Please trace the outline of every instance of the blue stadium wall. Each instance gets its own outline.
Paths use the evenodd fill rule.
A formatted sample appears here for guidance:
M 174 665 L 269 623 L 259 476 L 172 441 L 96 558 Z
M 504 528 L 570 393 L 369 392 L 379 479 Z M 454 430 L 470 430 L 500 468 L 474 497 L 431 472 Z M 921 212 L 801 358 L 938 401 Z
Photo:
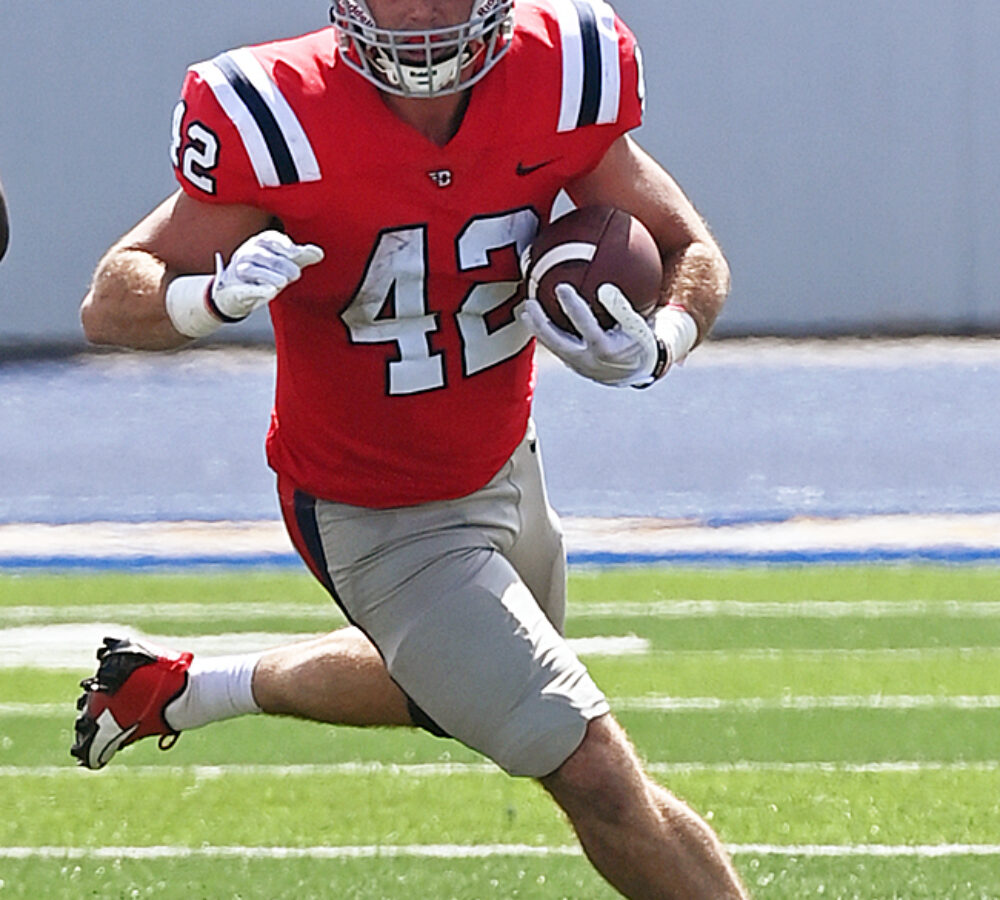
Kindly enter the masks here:
M 773 334 L 806 335 L 1000 331 L 1000 5 L 994 0 L 700 0 L 618 0 L 616 7 L 640 37 L 648 72 L 648 116 L 638 137 L 676 176 L 711 224 L 733 263 L 734 291 L 716 335 Z M 34 345 L 82 343 L 76 310 L 94 264 L 105 247 L 173 189 L 167 151 L 172 110 L 186 65 L 226 48 L 321 27 L 327 22 L 324 0 L 169 0 L 1 0 L 0 10 L 0 176 L 7 190 L 12 222 L 11 248 L 0 268 L 0 355 L 13 356 Z M 266 339 L 267 318 L 259 313 L 250 324 L 226 331 L 229 338 Z

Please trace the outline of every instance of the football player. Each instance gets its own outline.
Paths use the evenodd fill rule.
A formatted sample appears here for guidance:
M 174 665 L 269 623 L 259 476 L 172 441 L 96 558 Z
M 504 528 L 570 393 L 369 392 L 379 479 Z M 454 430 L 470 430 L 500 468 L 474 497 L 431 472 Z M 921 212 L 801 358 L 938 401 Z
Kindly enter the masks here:
M 98 650 L 99 671 L 84 683 L 73 753 L 85 767 L 101 768 L 119 748 L 153 734 L 167 747 L 181 731 L 234 715 L 263 712 L 345 724 L 419 725 L 484 753 L 510 774 L 537 778 L 571 819 L 587 855 L 609 881 L 628 897 L 741 897 L 744 892 L 716 836 L 696 814 L 646 775 L 603 695 L 563 637 L 566 586 L 563 536 L 546 496 L 531 410 L 536 336 L 585 377 L 616 386 L 646 386 L 661 377 L 709 331 L 729 289 L 727 265 L 706 226 L 670 175 L 628 136 L 643 118 L 642 62 L 634 37 L 604 0 L 334 0 L 331 30 L 222 53 L 189 69 L 173 119 L 172 159 L 179 189 L 123 236 L 100 261 L 81 310 L 85 333 L 93 342 L 148 349 L 179 347 L 268 307 L 277 346 L 276 398 L 266 445 L 288 531 L 305 562 L 352 624 L 319 639 L 248 656 L 204 660 L 115 637 Z M 556 329 L 537 304 L 517 305 L 518 261 L 562 190 L 578 204 L 614 204 L 640 217 L 655 235 L 665 263 L 662 310 L 648 323 L 614 290 L 601 298 L 619 324 L 605 333 L 579 295 L 564 287 L 560 299 L 583 338 Z
M 5 194 L 2 183 L 0 183 L 0 261 L 5 255 L 9 245 L 9 219 Z

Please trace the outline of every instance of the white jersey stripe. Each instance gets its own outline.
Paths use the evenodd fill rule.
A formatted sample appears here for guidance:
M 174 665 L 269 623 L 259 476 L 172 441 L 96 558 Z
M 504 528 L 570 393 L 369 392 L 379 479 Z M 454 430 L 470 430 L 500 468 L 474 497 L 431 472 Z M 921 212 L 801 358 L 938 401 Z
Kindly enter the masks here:
M 274 187 L 280 184 L 275 166 L 263 135 L 256 121 L 242 101 L 217 63 L 213 60 L 197 64 L 193 69 L 209 86 L 223 110 L 236 127 L 255 173 L 259 184 L 263 187 Z
M 601 73 L 602 77 L 601 100 L 595 124 L 609 124 L 615 122 L 619 115 L 621 92 L 621 77 L 618 47 L 618 36 L 615 26 L 614 12 L 607 3 L 601 2 L 595 5 L 596 18 L 601 47 Z
M 236 127 L 260 185 L 264 187 L 276 187 L 282 184 L 320 180 L 319 166 L 307 137 L 296 116 L 276 85 L 250 51 L 245 48 L 222 54 L 211 61 L 198 64 L 193 68 L 207 83 L 224 111 Z
M 551 0 L 558 18 L 562 47 L 562 95 L 559 120 L 557 130 L 562 133 L 576 128 L 583 91 L 584 70 L 583 51 L 579 17 L 571 0 Z
M 319 180 L 321 176 L 319 165 L 307 136 L 297 117 L 278 87 L 257 59 L 249 49 L 243 48 L 231 52 L 230 56 L 260 94 L 276 119 L 282 133 L 294 160 L 300 181 L 306 182 Z
M 557 130 L 562 133 L 588 124 L 607 124 L 615 122 L 619 116 L 621 93 L 621 76 L 614 11 L 604 0 L 550 0 L 559 24 L 563 62 L 561 103 Z

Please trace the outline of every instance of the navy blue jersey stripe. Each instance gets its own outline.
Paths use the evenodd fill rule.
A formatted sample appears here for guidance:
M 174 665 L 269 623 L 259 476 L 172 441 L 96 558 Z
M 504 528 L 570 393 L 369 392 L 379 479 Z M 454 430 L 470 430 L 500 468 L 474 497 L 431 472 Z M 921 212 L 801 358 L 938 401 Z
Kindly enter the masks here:
M 270 109 L 250 81 L 228 56 L 223 55 L 216 58 L 215 63 L 222 72 L 255 120 L 267 145 L 281 184 L 296 184 L 301 180 L 290 149 L 278 123 Z
M 590 3 L 572 0 L 579 16 L 583 55 L 584 82 L 579 116 L 577 122 L 578 127 L 596 124 L 600 104 L 602 80 L 602 72 L 600 42 L 596 18 L 593 8 Z
M 306 552 L 309 556 L 310 567 L 320 578 L 324 586 L 348 620 L 358 628 L 337 593 L 328 569 L 316 514 L 317 499 L 304 492 L 297 490 L 293 494 L 294 515 L 297 528 Z M 448 733 L 440 726 L 404 691 L 409 714 L 413 724 L 428 731 L 436 736 L 449 737 Z M 376 648 L 381 656 L 381 652 L 368 634 L 361 629 Z
M 316 499 L 301 491 L 295 491 L 293 500 L 295 520 L 303 543 L 313 570 L 322 581 L 323 585 L 335 600 L 340 604 L 328 569 L 316 514 Z

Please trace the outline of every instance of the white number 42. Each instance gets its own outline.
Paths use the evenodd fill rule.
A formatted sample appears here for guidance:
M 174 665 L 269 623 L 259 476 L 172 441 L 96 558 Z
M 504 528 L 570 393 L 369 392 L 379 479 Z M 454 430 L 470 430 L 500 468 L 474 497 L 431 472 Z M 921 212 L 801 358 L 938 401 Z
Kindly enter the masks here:
M 411 394 L 441 388 L 446 384 L 443 353 L 432 351 L 429 336 L 438 329 L 438 315 L 427 308 L 426 226 L 412 226 L 381 231 L 357 293 L 341 315 L 353 343 L 396 343 L 398 356 L 387 364 L 387 392 L 391 395 Z M 477 282 L 456 312 L 456 324 L 462 340 L 463 373 L 469 377 L 519 353 L 530 341 L 530 334 L 516 318 L 491 330 L 486 323 L 486 316 L 514 296 L 519 282 Z M 538 215 L 528 208 L 472 219 L 460 233 L 456 245 L 458 268 L 464 272 L 490 266 L 489 252 L 513 246 L 519 259 L 538 228 Z

